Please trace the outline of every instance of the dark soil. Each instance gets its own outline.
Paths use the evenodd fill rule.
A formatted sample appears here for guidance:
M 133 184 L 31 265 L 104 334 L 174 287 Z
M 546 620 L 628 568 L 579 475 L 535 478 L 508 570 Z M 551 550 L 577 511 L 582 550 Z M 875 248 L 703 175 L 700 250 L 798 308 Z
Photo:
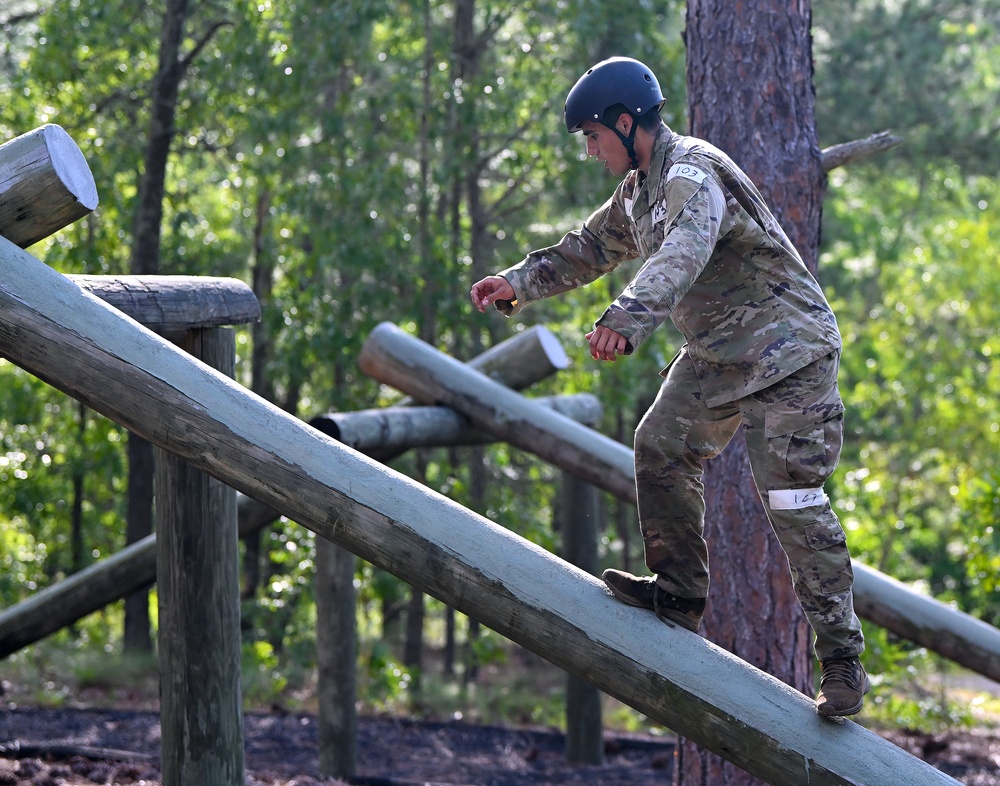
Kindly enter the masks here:
M 390 718 L 363 718 L 359 720 L 357 777 L 351 782 L 373 786 L 436 784 L 490 786 L 548 786 L 575 784 L 600 784 L 604 786 L 664 786 L 671 782 L 674 741 L 650 736 L 605 735 L 605 762 L 601 765 L 568 765 L 565 760 L 563 735 L 550 730 L 502 728 L 461 723 L 422 722 Z M 0 786 L 71 786 L 132 784 L 159 785 L 159 721 L 156 712 L 125 710 L 19 708 L 0 710 Z M 245 720 L 247 786 L 315 786 L 340 782 L 319 775 L 316 720 L 312 715 L 281 713 L 247 713 Z M 969 786 L 1000 786 L 1000 732 L 972 730 L 933 735 L 898 732 L 884 736 Z

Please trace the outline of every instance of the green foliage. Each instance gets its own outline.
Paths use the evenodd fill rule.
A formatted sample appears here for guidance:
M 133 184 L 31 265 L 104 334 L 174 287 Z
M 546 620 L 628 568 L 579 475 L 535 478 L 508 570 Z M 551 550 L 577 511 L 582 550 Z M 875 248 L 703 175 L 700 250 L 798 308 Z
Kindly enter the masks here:
M 668 97 L 663 117 L 684 131 L 683 4 L 676 1 L 476 4 L 465 28 L 454 1 L 192 3 L 183 48 L 186 63 L 167 178 L 161 257 L 162 273 L 234 276 L 258 287 L 266 348 L 246 329 L 238 332 L 239 380 L 264 379 L 264 394 L 299 416 L 389 404 L 400 398 L 357 371 L 357 354 L 373 326 L 388 319 L 462 359 L 530 324 L 546 323 L 563 342 L 573 364 L 534 393 L 594 392 L 605 406 L 601 431 L 630 444 L 635 424 L 660 387 L 658 375 L 681 342 L 666 326 L 633 357 L 598 366 L 587 356 L 584 335 L 635 272 L 629 265 L 584 289 L 538 304 L 510 322 L 473 312 L 466 295 L 473 282 L 574 229 L 615 187 L 560 123 L 567 88 L 596 59 L 628 53 L 652 64 Z M 832 492 L 858 558 L 998 624 L 1000 380 L 995 304 L 1000 301 L 997 159 L 998 0 L 814 3 L 818 124 L 825 145 L 891 128 L 906 138 L 900 150 L 832 174 L 825 206 L 821 274 L 846 338 L 841 380 L 849 411 L 847 445 Z M 102 204 L 94 214 L 30 249 L 60 272 L 122 274 L 129 269 L 135 205 L 163 19 L 159 5 L 118 0 L 10 2 L 0 13 L 0 141 L 47 122 L 60 123 L 82 147 L 97 181 Z M 7 605 L 117 549 L 124 539 L 125 460 L 123 431 L 0 360 L 0 603 Z M 244 603 L 245 681 L 250 699 L 268 704 L 308 685 L 314 661 L 313 535 L 284 520 L 265 537 L 261 588 Z M 402 664 L 395 617 L 410 589 L 389 574 L 359 565 L 359 693 L 370 707 L 421 707 L 439 689 L 448 701 L 480 702 L 477 715 L 555 722 L 555 688 L 445 690 L 428 671 Z M 393 465 L 546 548 L 557 549 L 558 472 L 515 448 L 498 445 L 406 454 Z M 122 614 L 116 608 L 50 639 L 71 657 L 118 647 Z M 904 689 L 916 658 L 873 632 L 868 657 L 889 695 Z M 481 667 L 505 667 L 506 643 L 486 632 L 470 643 Z M 907 722 L 921 707 L 883 701 L 886 715 Z M 623 542 L 610 526 L 603 545 L 618 561 Z M 440 623 L 441 605 L 428 601 L 429 629 Z M 942 706 L 940 720 L 957 718 L 955 706 Z

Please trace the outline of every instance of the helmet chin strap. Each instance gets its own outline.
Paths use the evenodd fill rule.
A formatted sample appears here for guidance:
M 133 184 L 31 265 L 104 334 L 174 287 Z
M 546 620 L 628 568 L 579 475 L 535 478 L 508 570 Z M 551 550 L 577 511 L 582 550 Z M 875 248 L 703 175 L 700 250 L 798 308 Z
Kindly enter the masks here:
M 637 124 L 633 115 L 631 125 L 627 136 L 620 131 L 613 123 L 602 123 L 612 130 L 617 135 L 624 147 L 628 155 L 630 164 L 630 169 L 634 170 L 639 168 L 639 164 L 638 159 L 634 149 L 634 140 Z

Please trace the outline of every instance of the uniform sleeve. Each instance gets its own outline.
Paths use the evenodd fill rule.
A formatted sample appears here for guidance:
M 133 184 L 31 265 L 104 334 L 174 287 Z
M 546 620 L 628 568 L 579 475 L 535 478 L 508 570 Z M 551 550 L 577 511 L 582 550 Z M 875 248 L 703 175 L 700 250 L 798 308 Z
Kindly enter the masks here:
M 687 165 L 675 164 L 668 173 L 667 180 L 653 209 L 653 222 L 661 220 L 667 223 L 663 241 L 641 268 L 623 292 L 596 323 L 615 331 L 628 340 L 627 354 L 637 348 L 659 324 L 666 320 L 703 271 L 713 253 L 726 208 L 726 200 L 721 187 L 713 175 L 701 169 Z
M 521 263 L 498 273 L 511 284 L 516 296 L 515 301 L 496 301 L 496 307 L 507 316 L 515 314 L 528 304 L 590 283 L 627 260 L 638 257 L 638 250 L 633 237 L 631 223 L 626 214 L 622 197 L 623 183 L 609 200 L 589 217 L 581 229 L 567 233 L 557 245 L 531 252 Z

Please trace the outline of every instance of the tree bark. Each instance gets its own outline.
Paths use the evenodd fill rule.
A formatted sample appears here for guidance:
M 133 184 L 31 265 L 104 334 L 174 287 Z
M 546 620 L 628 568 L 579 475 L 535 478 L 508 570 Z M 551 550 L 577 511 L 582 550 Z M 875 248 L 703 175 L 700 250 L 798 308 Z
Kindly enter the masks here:
M 138 202 L 134 221 L 130 272 L 137 275 L 158 273 L 162 215 L 167 163 L 175 131 L 174 120 L 180 82 L 184 71 L 180 56 L 188 5 L 187 0 L 167 0 L 160 43 L 158 72 L 154 77 L 143 169 L 138 186 Z M 129 472 L 126 517 L 126 544 L 134 543 L 152 533 L 155 465 L 153 447 L 136 434 L 129 434 L 127 449 Z M 150 623 L 148 613 L 148 592 L 141 591 L 126 598 L 124 645 L 126 651 L 147 651 L 151 649 Z
M 819 243 L 820 215 L 825 183 L 815 125 L 812 77 L 810 0 L 772 0 L 742 5 L 737 14 L 726 0 L 687 0 L 687 79 L 690 133 L 711 142 L 730 154 L 755 183 L 810 269 L 815 271 Z M 792 589 L 785 556 L 773 534 L 753 484 L 743 435 L 739 433 L 725 452 L 705 467 L 706 535 L 710 545 L 712 590 L 704 623 L 705 637 L 808 695 L 812 692 L 811 632 Z M 725 786 L 748 786 L 763 782 L 691 741 L 681 739 L 674 777 L 675 786 L 709 783 Z

